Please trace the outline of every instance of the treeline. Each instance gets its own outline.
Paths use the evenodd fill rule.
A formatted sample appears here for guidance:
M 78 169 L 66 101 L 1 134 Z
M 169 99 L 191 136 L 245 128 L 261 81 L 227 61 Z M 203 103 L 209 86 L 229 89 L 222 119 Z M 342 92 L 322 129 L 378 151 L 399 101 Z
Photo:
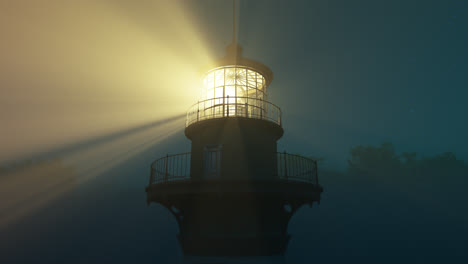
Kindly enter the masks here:
M 392 143 L 387 142 L 377 146 L 357 146 L 350 149 L 350 157 L 348 160 L 348 171 L 353 174 L 358 174 L 373 175 L 379 178 L 396 178 L 400 180 L 404 179 L 409 180 L 423 180 L 430 176 L 431 180 L 444 181 L 456 177 L 468 177 L 468 165 L 462 160 L 458 159 L 454 153 L 448 152 L 429 157 L 421 156 L 420 158 L 416 152 L 405 152 L 397 154 Z
M 330 183 L 330 187 L 338 186 L 344 190 L 350 188 L 356 191 L 364 192 L 375 191 L 380 193 L 376 196 L 398 196 L 405 199 L 419 199 L 434 203 L 448 202 L 457 204 L 463 201 L 468 201 L 466 191 L 468 187 L 468 165 L 465 161 L 458 159 L 454 153 L 447 152 L 431 156 L 421 156 L 414 152 L 404 152 L 400 154 L 396 153 L 393 143 L 386 142 L 378 146 L 362 145 L 351 148 L 348 163 L 348 171 L 341 173 L 329 173 L 325 171 L 320 175 L 326 189 L 326 182 Z

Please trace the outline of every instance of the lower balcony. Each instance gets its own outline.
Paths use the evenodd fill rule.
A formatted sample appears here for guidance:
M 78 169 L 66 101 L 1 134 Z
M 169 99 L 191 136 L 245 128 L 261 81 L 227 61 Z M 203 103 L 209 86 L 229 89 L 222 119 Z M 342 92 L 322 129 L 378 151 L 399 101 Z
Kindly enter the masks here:
M 317 168 L 317 162 L 312 159 L 298 155 L 277 152 L 276 155 L 276 175 L 272 175 L 271 180 L 274 181 L 286 181 L 290 182 L 314 184 L 315 186 L 319 186 Z M 191 152 L 172 155 L 167 155 L 155 161 L 151 164 L 151 172 L 149 186 L 153 185 L 169 183 L 177 181 L 191 181 L 190 169 L 191 157 Z M 211 164 L 211 163 L 220 161 L 218 159 L 211 159 L 210 168 L 217 168 L 222 169 L 220 164 Z M 209 180 L 216 180 L 216 178 L 212 178 Z

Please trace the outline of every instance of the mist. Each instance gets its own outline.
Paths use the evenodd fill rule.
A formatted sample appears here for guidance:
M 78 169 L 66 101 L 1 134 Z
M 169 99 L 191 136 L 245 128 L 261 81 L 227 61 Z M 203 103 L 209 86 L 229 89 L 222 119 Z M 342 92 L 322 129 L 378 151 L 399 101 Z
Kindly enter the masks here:
M 148 184 L 151 162 L 166 155 L 190 151 L 190 142 L 184 135 L 186 110 L 199 99 L 201 69 L 223 55 L 232 37 L 232 2 L 215 0 L 139 1 L 23 1 L 0 2 L 0 200 L 0 263 L 108 263 L 140 262 L 177 263 L 183 258 L 177 239 L 178 227 L 172 215 L 160 205 L 147 206 L 145 188 Z M 468 7 L 465 1 L 279 1 L 238 1 L 236 8 L 238 40 L 246 57 L 260 61 L 272 69 L 274 76 L 267 99 L 281 107 L 284 136 L 278 143 L 278 150 L 318 159 L 319 180 L 324 189 L 320 204 L 301 208 L 291 221 L 288 230 L 292 235 L 286 257 L 288 263 L 310 263 L 314 261 L 341 263 L 345 261 L 417 263 L 459 262 L 468 256 L 468 216 L 466 212 L 468 165 L 467 85 Z

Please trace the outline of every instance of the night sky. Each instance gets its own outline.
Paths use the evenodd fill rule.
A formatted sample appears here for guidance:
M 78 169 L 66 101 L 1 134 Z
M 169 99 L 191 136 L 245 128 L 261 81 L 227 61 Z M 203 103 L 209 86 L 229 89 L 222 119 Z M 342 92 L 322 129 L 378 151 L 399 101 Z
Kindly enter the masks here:
M 274 73 L 274 80 L 270 88 L 270 100 L 280 105 L 284 113 L 285 135 L 279 146 L 286 148 L 294 146 L 299 153 L 325 157 L 337 165 L 346 158 L 348 147 L 360 144 L 375 144 L 384 141 L 392 141 L 399 151 L 416 151 L 428 155 L 451 150 L 464 159 L 468 159 L 467 142 L 462 136 L 468 134 L 466 98 L 467 46 L 468 37 L 466 16 L 467 4 L 463 1 L 254 1 L 248 3 L 241 3 L 239 40 L 246 56 L 257 59 L 270 66 Z M 227 33 L 220 39 L 226 24 L 216 22 L 222 19 L 194 1 L 194 12 L 203 19 L 203 31 L 222 55 L 223 44 L 228 44 L 230 39 Z M 225 8 L 220 4 L 214 8 Z
M 191 142 L 184 137 L 184 112 L 196 99 L 194 88 L 181 83 L 184 76 L 175 76 L 179 88 L 172 90 L 170 82 L 156 83 L 132 82 L 142 76 L 136 55 L 144 62 L 157 61 L 150 70 L 161 71 L 168 58 L 162 49 L 167 41 L 176 41 L 173 57 L 181 60 L 173 67 L 200 68 L 211 58 L 221 58 L 232 37 L 232 1 L 215 0 L 175 1 L 176 7 L 184 10 L 184 18 L 194 36 L 180 39 L 161 29 L 171 22 L 171 15 L 158 19 L 158 8 L 167 5 L 161 1 L 112 1 L 94 10 L 91 4 L 75 4 L 66 12 L 77 13 L 84 21 L 108 8 L 118 13 L 115 17 L 123 24 L 113 24 L 111 19 L 89 20 L 66 32 L 77 37 L 71 43 L 58 41 L 57 46 L 66 52 L 81 51 L 76 57 L 59 57 L 52 47 L 43 48 L 48 54 L 35 57 L 26 52 L 30 46 L 18 47 L 8 39 L 14 35 L 31 41 L 36 37 L 24 28 L 34 28 L 34 21 L 10 22 L 7 17 L 27 17 L 29 2 L 0 4 L 6 15 L 0 29 L 6 44 L 0 44 L 0 56 L 7 58 L 1 63 L 0 96 L 1 143 L 8 150 L 0 153 L 2 163 L 25 159 L 35 160 L 63 155 L 65 164 L 77 171 L 76 185 L 0 230 L 0 263 L 173 263 L 179 261 L 182 255 L 176 237 L 177 225 L 171 214 L 160 205 L 147 206 L 144 189 L 148 183 L 149 163 L 165 154 L 189 151 Z M 275 78 L 269 88 L 269 100 L 282 108 L 285 134 L 278 144 L 279 151 L 324 158 L 321 169 L 345 172 L 350 148 L 360 145 L 378 145 L 384 142 L 393 142 L 397 153 L 416 151 L 422 157 L 451 151 L 460 159 L 468 161 L 467 81 L 468 63 L 468 1 L 335 1 L 331 0 L 301 1 L 244 1 L 238 4 L 238 38 L 246 57 L 260 61 L 272 69 Z M 356 186 L 350 179 L 326 178 L 326 174 L 319 179 L 325 189 L 321 204 L 302 208 L 290 222 L 289 231 L 293 236 L 286 258 L 291 263 L 341 263 L 345 261 L 422 263 L 433 261 L 454 263 L 466 258 L 468 253 L 468 218 L 465 207 L 455 204 L 433 204 L 417 198 L 417 194 L 392 199 L 390 186 L 384 195 L 375 189 Z M 70 152 L 86 150 L 147 129 L 144 125 L 159 127 L 168 117 L 176 126 L 163 131 L 162 140 L 148 140 L 141 134 L 135 142 L 142 146 L 133 152 L 133 140 L 113 149 L 130 154 L 85 181 L 79 179 L 90 169 L 79 166 L 87 161 L 76 158 L 66 160 Z M 106 53 L 105 45 L 117 41 L 120 28 L 124 32 L 135 27 L 148 36 L 150 55 L 145 55 L 141 38 L 133 44 L 131 40 Z M 93 158 L 93 168 L 100 166 L 100 157 L 113 154 L 105 148 Z M 45 82 L 40 76 L 47 61 L 55 62 Z M 38 13 L 57 12 L 63 10 L 44 3 Z M 47 25 L 58 26 L 66 16 L 52 15 Z M 89 34 L 95 29 L 93 23 L 101 23 L 108 34 Z M 116 63 L 115 72 L 105 72 L 100 69 Z M 125 57 L 125 61 L 108 61 L 118 54 Z M 0 207 L 0 216 L 9 214 L 8 207 Z M 98 64 L 98 51 L 103 51 L 103 64 Z M 90 64 L 73 63 L 78 56 Z M 125 76 L 126 67 L 132 70 L 133 78 Z M 63 67 L 68 73 L 63 75 L 58 69 Z M 31 32 L 45 30 L 45 25 Z M 468 201 L 465 194 L 458 201 Z M 80 44 L 83 36 L 88 44 Z M 24 63 L 13 64 L 16 58 Z M 27 206 L 28 201 L 16 205 Z

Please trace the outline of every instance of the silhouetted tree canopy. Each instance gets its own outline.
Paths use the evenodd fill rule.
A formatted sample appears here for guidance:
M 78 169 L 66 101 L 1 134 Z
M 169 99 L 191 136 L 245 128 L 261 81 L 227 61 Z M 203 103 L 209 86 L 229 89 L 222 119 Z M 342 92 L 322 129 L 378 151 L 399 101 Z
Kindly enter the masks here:
M 462 160 L 457 159 L 456 155 L 451 152 L 447 152 L 430 157 L 418 157 L 417 153 L 413 152 L 404 152 L 400 154 L 396 153 L 393 144 L 389 142 L 385 142 L 378 146 L 358 146 L 351 148 L 348 163 L 348 172 L 355 177 L 364 177 L 366 181 L 371 181 L 383 183 L 393 183 L 401 185 L 410 186 L 416 185 L 422 188 L 429 186 L 435 188 L 450 185 L 459 187 L 468 185 L 468 165 Z

